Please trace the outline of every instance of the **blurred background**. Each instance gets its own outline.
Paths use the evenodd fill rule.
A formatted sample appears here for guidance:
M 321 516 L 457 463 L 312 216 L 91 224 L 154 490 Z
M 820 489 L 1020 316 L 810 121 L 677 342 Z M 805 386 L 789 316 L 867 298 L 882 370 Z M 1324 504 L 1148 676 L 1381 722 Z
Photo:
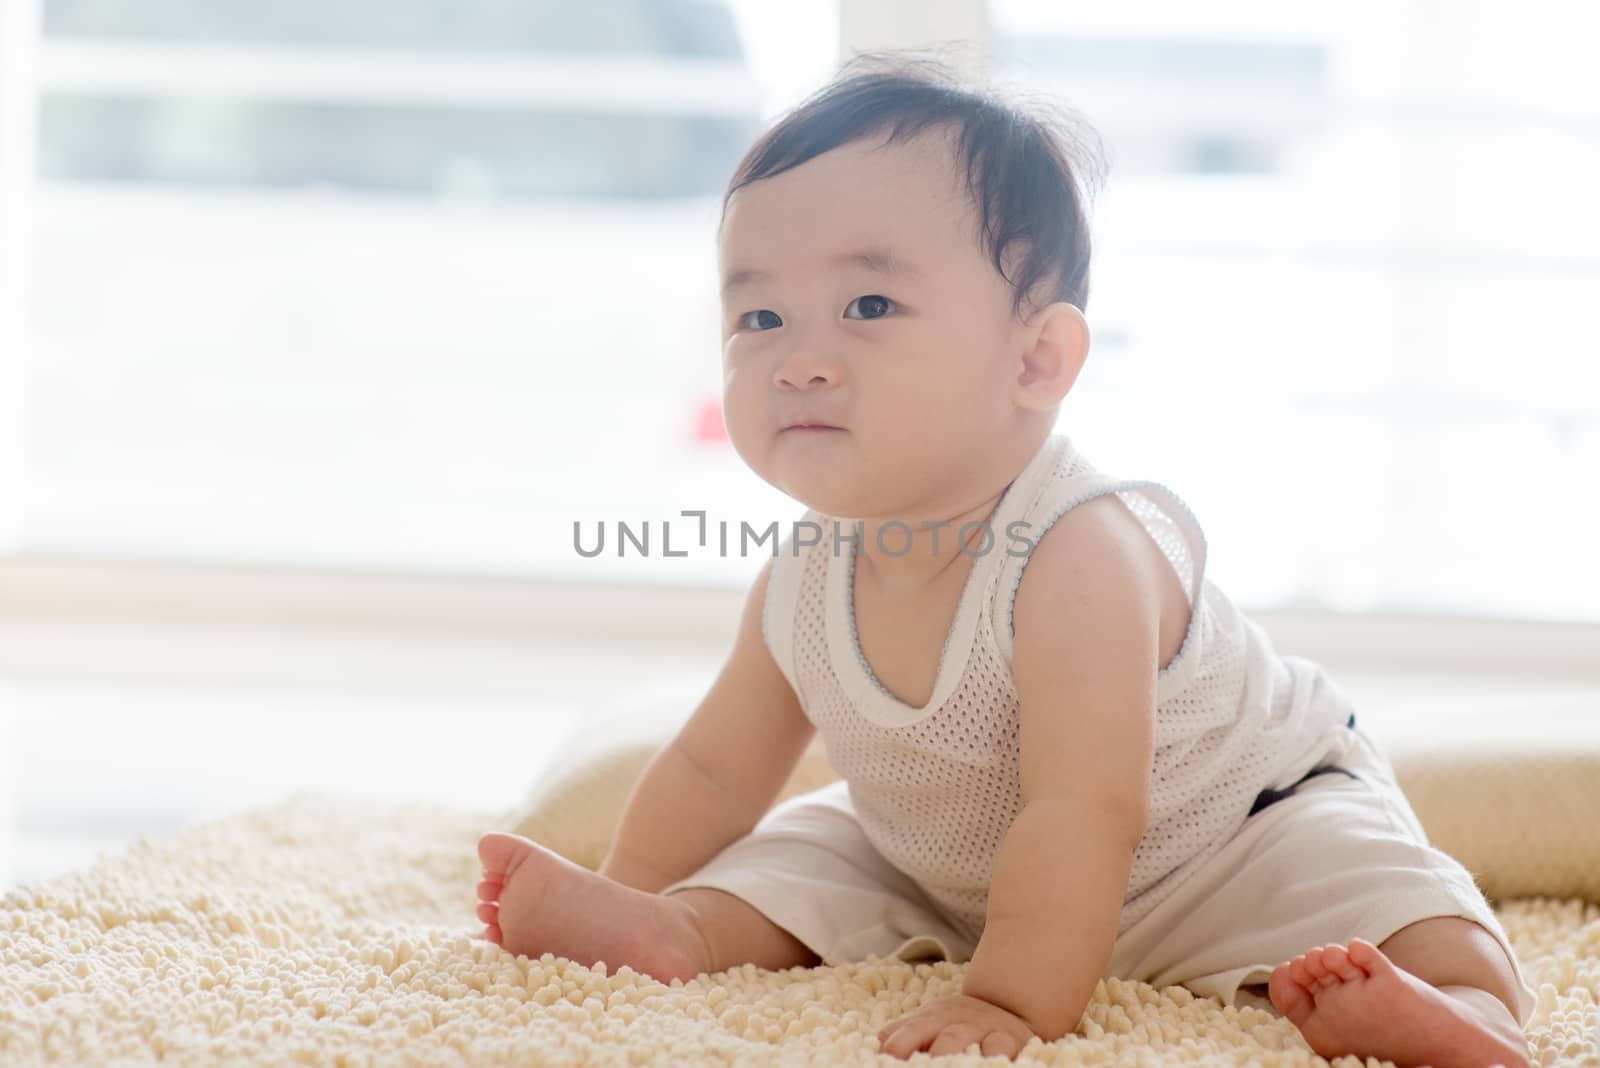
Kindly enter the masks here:
M 730 170 L 760 130 L 861 50 L 924 49 L 973 74 L 1065 100 L 1099 133 L 1110 168 L 1093 210 L 1092 353 L 1058 424 L 1101 468 L 1174 486 L 1207 528 L 1210 575 L 1289 651 L 1327 662 L 1387 731 L 1425 733 L 1544 710 L 1551 723 L 1600 720 L 1600 315 L 1600 8 L 1584 0 L 1498 4 L 1405 0 L 1056 3 L 1049 0 L 275 0 L 0 0 L 0 887 L 73 868 L 133 839 L 311 787 L 494 809 L 520 798 L 573 731 L 652 692 L 683 716 L 722 660 L 759 555 L 660 552 L 663 524 L 688 547 L 699 510 L 713 523 L 787 524 L 802 508 L 746 470 L 722 435 L 714 229 Z M 573 527 L 653 526 L 654 552 L 580 556 Z

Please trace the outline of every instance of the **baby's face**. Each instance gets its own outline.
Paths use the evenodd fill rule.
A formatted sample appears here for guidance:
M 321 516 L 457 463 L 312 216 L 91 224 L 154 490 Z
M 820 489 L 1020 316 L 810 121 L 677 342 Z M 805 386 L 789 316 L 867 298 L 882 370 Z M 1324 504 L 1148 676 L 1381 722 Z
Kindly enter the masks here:
M 910 519 L 970 493 L 978 459 L 1016 419 L 1012 396 L 1022 344 L 1008 286 L 979 246 L 977 210 L 958 183 L 948 133 L 937 129 L 881 149 L 882 134 L 834 149 L 782 174 L 743 187 L 728 202 L 719 239 L 725 416 L 734 449 L 763 479 L 826 516 Z M 789 429 L 800 419 L 830 424 L 839 429 Z

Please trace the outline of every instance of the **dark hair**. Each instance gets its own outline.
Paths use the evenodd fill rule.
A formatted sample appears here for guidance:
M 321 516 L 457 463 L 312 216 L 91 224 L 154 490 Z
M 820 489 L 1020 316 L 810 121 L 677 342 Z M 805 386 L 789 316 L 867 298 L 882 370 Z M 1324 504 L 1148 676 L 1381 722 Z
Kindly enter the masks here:
M 937 60 L 894 51 L 859 53 L 842 66 L 833 80 L 786 113 L 756 141 L 736 167 L 721 204 L 724 219 L 729 199 L 743 186 L 782 173 L 832 149 L 890 128 L 885 144 L 911 137 L 930 127 L 952 127 L 960 133 L 957 161 L 964 163 L 967 188 L 979 210 L 982 247 L 1013 291 L 1013 315 L 1043 279 L 1053 287 L 1039 307 L 1058 300 L 1087 308 L 1090 235 L 1082 198 L 1105 181 L 1103 156 L 1086 146 L 1087 137 L 1099 138 L 1075 113 L 1047 95 L 1026 95 L 1013 87 L 1007 98 L 991 86 L 965 85 L 949 66 Z M 1003 257 L 1015 242 L 1028 250 L 1016 279 L 1006 278 Z M 1085 188 L 1072 159 L 1075 151 L 1093 184 Z

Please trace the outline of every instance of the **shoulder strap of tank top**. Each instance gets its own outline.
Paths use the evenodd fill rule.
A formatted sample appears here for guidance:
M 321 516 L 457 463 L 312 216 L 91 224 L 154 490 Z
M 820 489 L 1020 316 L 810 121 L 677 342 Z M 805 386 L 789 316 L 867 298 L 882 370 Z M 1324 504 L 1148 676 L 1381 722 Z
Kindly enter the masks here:
M 802 544 L 797 553 L 794 543 L 796 529 L 804 522 L 819 523 L 821 518 L 809 508 L 780 540 L 776 556 L 773 560 L 763 607 L 762 632 L 767 648 L 797 696 L 801 694 L 795 665 L 794 646 L 795 620 L 800 581 L 804 571 L 809 548 Z
M 1078 505 L 1107 493 L 1135 491 L 1160 499 L 1186 539 L 1191 561 L 1191 573 L 1188 592 L 1192 609 L 1186 638 L 1177 656 L 1158 674 L 1157 704 L 1179 690 L 1192 674 L 1200 658 L 1201 629 L 1198 624 L 1201 612 L 1207 548 L 1202 527 L 1184 501 L 1168 487 L 1155 481 L 1119 479 L 1096 473 L 1062 481 L 1039 503 L 1027 527 L 1028 553 L 1058 517 Z M 1009 669 L 1012 653 L 1014 599 L 1028 555 L 1020 553 L 1007 557 L 1001 569 L 996 592 L 994 627 L 995 641 Z

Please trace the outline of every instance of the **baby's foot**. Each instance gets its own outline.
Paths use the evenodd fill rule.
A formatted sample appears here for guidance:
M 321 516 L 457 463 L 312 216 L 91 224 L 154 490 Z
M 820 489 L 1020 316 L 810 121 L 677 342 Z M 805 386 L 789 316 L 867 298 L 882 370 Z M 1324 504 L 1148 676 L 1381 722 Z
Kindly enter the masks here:
M 1425 1064 L 1437 1068 L 1480 1068 L 1498 1064 L 1514 1068 L 1528 1068 L 1526 1040 L 1504 1028 L 1390 961 L 1379 949 L 1363 939 L 1354 939 L 1346 947 L 1335 944 L 1314 949 L 1274 969 L 1267 988 L 1274 1006 L 1296 1025 L 1314 1052 L 1327 1059 L 1349 1054 L 1393 1061 L 1402 1068 Z
M 478 918 L 486 924 L 484 937 L 511 952 L 532 958 L 548 952 L 588 966 L 603 960 L 612 971 L 624 964 L 661 982 L 691 978 L 708 970 L 708 952 L 688 904 L 620 884 L 578 865 L 520 835 L 492 832 L 481 835 L 477 846 L 484 877 L 478 885 Z

